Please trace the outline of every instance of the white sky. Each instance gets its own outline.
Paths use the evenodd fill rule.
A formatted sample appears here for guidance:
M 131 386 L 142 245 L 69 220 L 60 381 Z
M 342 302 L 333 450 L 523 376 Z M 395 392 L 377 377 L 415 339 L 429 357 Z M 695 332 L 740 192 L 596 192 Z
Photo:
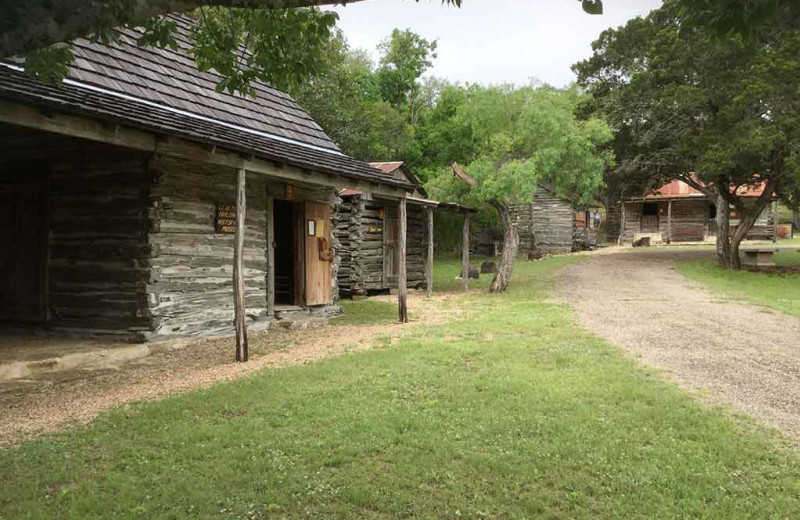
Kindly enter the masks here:
M 494 84 L 509 82 L 524 85 L 534 78 L 556 86 L 563 86 L 576 79 L 569 67 L 574 63 L 591 55 L 591 44 L 604 29 L 619 26 L 635 16 L 646 14 L 661 4 L 661 0 L 604 0 L 605 14 L 598 16 L 586 15 L 577 0 L 463 0 L 461 8 L 447 7 L 437 0 L 370 0 L 334 8 L 340 15 L 339 24 L 351 45 L 368 50 L 377 62 L 377 45 L 396 28 L 408 28 L 429 40 L 438 39 L 437 59 L 429 74 L 444 77 L 452 81 Z

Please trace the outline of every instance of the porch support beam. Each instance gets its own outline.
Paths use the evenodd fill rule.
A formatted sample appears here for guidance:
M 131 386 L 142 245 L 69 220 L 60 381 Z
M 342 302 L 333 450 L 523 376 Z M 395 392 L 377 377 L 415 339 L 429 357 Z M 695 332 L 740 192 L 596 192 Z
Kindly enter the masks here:
M 401 198 L 398 204 L 399 208 L 398 215 L 398 317 L 400 323 L 408 323 L 407 300 L 407 276 L 406 253 L 407 203 L 406 198 Z
M 427 233 L 428 237 L 427 246 L 426 271 L 426 283 L 427 287 L 426 291 L 426 295 L 429 299 L 432 295 L 433 279 L 434 246 L 433 236 L 434 228 L 434 221 L 433 208 L 429 206 L 426 210 L 427 216 Z
M 267 297 L 266 301 L 267 309 L 267 316 L 272 317 L 275 313 L 275 241 L 274 218 L 274 196 L 269 192 L 266 197 L 266 230 L 267 248 L 266 252 L 267 268 Z
M 464 292 L 468 292 L 469 278 L 469 228 L 470 224 L 469 219 L 469 212 L 465 210 L 462 212 L 463 218 L 462 250 L 462 287 Z
M 779 226 L 778 217 L 778 201 L 773 199 L 771 206 L 772 215 L 773 221 L 773 243 L 777 243 L 778 237 L 778 224 Z
M 626 213 L 625 202 L 621 200 L 620 206 L 621 210 L 620 221 L 620 229 L 618 239 L 618 245 L 623 245 L 625 239 L 626 217 Z
M 246 172 L 245 168 L 238 168 L 237 173 L 236 225 L 234 241 L 234 266 L 233 270 L 234 292 L 234 318 L 236 334 L 236 342 L 235 361 L 240 362 L 247 362 L 248 355 L 247 333 L 245 319 L 245 290 L 243 260 L 245 229 L 246 203 Z
M 672 233 L 672 205 L 673 201 L 670 199 L 668 202 L 668 209 L 667 214 L 668 212 L 667 233 L 667 242 L 669 245 L 672 241 L 673 234 Z

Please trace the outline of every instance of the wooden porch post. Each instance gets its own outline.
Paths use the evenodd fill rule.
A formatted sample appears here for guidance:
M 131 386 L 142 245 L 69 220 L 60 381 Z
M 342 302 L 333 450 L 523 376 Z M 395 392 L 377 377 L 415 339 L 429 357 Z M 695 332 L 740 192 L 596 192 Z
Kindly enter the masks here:
M 620 229 L 618 239 L 618 245 L 624 245 L 626 221 L 625 203 L 623 200 L 620 204 L 621 209 L 620 222 Z
M 243 254 L 245 230 L 246 200 L 246 169 L 240 168 L 237 172 L 236 227 L 234 241 L 234 267 L 233 271 L 234 283 L 234 299 L 236 342 L 235 360 L 239 362 L 246 362 L 248 358 L 247 332 L 245 322 L 245 305 L 243 263 Z
M 462 281 L 463 291 L 468 292 L 469 276 L 469 212 L 465 210 L 463 212 L 463 225 L 462 248 Z
M 772 207 L 773 229 L 773 243 L 777 243 L 778 237 L 778 201 L 774 200 L 772 203 Z
M 267 259 L 267 315 L 270 317 L 274 316 L 275 306 L 275 256 L 274 211 L 274 198 L 272 194 L 267 194 L 266 201 L 266 221 L 267 249 L 266 253 Z
M 671 243 L 673 234 L 672 233 L 672 201 L 673 203 L 672 199 L 668 200 L 668 218 L 667 235 L 668 233 L 667 243 L 669 244 Z
M 408 323 L 407 302 L 407 276 L 406 253 L 406 231 L 407 209 L 407 199 L 404 197 L 399 200 L 398 223 L 398 317 L 400 323 Z
M 434 251 L 434 243 L 433 239 L 434 223 L 433 219 L 434 217 L 432 207 L 428 207 L 427 210 L 428 244 L 428 248 L 426 262 L 426 278 L 427 286 L 426 295 L 429 299 L 432 295 L 433 273 Z

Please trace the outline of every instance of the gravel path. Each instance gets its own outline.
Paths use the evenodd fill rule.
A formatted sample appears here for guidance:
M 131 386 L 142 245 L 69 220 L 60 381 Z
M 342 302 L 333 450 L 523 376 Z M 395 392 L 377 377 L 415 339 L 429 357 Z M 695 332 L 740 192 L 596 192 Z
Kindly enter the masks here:
M 249 363 L 232 362 L 233 344 L 231 338 L 201 340 L 189 346 L 157 353 L 113 371 L 78 372 L 57 375 L 58 379 L 44 380 L 33 386 L 5 388 L 0 384 L 0 445 L 11 444 L 48 432 L 58 431 L 75 422 L 88 422 L 104 410 L 130 402 L 161 399 L 168 396 L 210 386 L 216 383 L 248 376 L 260 370 L 304 363 L 389 343 L 393 345 L 400 336 L 412 332 L 416 325 L 443 322 L 459 314 L 458 306 L 443 305 L 444 301 L 461 299 L 463 295 L 439 294 L 428 300 L 418 293 L 410 293 L 411 324 L 405 325 L 395 323 L 380 325 L 331 325 L 317 329 L 289 331 L 276 326 L 273 330 L 249 335 Z M 395 301 L 392 296 L 375 298 Z
M 711 257 L 712 252 L 674 249 L 661 251 L 625 252 L 595 255 L 585 261 L 568 266 L 560 274 L 560 296 L 577 311 L 582 325 L 633 355 L 644 364 L 664 370 L 682 387 L 692 390 L 701 390 L 704 398 L 716 403 L 724 403 L 752 415 L 800 440 L 800 320 L 762 307 L 738 303 L 713 294 L 689 281 L 675 271 L 676 262 L 683 259 Z

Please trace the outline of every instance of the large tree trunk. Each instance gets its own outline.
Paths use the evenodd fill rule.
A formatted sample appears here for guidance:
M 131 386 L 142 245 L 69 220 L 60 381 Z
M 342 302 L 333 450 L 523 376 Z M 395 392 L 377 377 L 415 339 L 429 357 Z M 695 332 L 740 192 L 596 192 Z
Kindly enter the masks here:
M 800 209 L 794 209 L 793 212 L 793 227 L 794 231 L 800 231 Z
M 733 232 L 730 228 L 729 209 L 728 202 L 718 195 L 717 202 L 717 222 L 718 226 L 717 251 L 720 266 L 730 269 L 741 269 L 740 248 L 741 243 L 755 224 L 758 218 L 771 200 L 759 198 L 754 206 L 748 207 L 743 204 L 737 208 L 739 215 L 739 224 Z
M 494 278 L 491 283 L 489 290 L 492 293 L 496 293 L 503 292 L 507 290 L 510 278 L 513 271 L 513 266 L 519 247 L 519 236 L 517 230 L 513 225 L 508 206 L 504 203 L 497 201 L 492 201 L 491 204 L 498 212 L 503 232 L 503 248 L 500 262 Z
M 730 215 L 729 204 L 721 195 L 717 195 L 716 202 L 716 213 L 717 233 L 716 248 L 718 261 L 720 266 L 729 269 L 731 268 L 730 261 Z

